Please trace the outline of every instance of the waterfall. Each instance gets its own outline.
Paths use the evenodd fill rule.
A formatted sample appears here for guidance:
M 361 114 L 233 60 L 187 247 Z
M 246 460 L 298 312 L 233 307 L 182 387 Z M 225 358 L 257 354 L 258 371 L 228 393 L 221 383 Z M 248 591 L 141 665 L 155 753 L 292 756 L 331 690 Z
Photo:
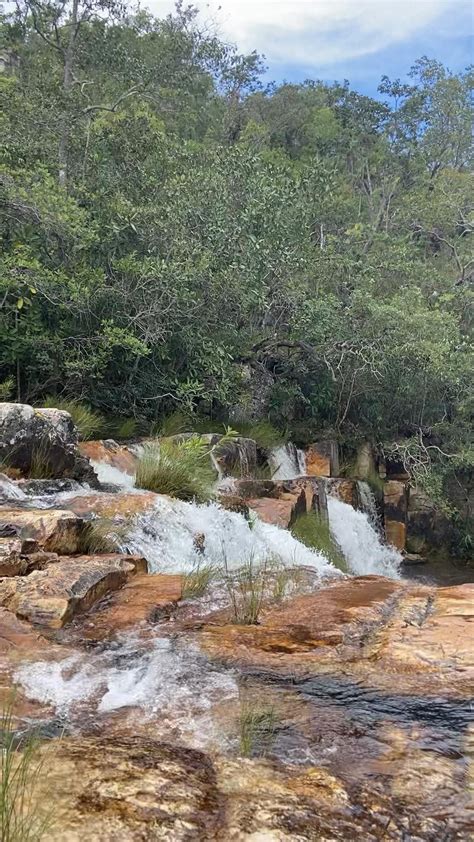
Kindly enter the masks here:
M 184 572 L 192 570 L 203 557 L 207 563 L 220 567 L 225 559 L 230 568 L 237 568 L 252 559 L 257 563 L 271 557 L 288 566 L 304 565 L 313 568 L 320 574 L 339 574 L 322 553 L 310 549 L 293 537 L 289 531 L 256 519 L 249 522 L 241 514 L 226 510 L 216 504 L 199 505 L 165 497 L 158 496 L 154 508 L 138 516 L 124 546 L 128 551 L 142 555 L 147 559 L 150 572 Z M 203 535 L 203 551 L 196 548 L 195 535 Z
M 367 513 L 356 510 L 351 506 L 334 497 L 328 497 L 328 506 L 330 529 L 333 537 L 340 547 L 344 555 L 351 572 L 356 575 L 376 574 L 396 578 L 400 577 L 399 569 L 402 559 L 401 554 L 393 547 L 383 544 Z
M 0 498 L 2 501 L 17 500 L 23 500 L 27 499 L 27 495 L 25 493 L 16 483 L 11 480 L 4 474 L 0 474 Z
M 135 490 L 135 477 L 120 469 L 104 461 L 97 461 L 91 460 L 91 463 L 98 477 L 100 483 L 106 485 L 114 485 L 124 490 L 131 491 Z
M 358 480 L 356 481 L 359 506 L 362 512 L 366 513 L 371 524 L 377 529 L 379 522 L 375 496 L 369 484 L 366 481 Z
M 292 441 L 273 449 L 270 454 L 268 461 L 272 472 L 272 479 L 277 480 L 285 480 L 297 478 L 303 474 L 305 470 L 305 462 L 304 453 L 296 448 Z

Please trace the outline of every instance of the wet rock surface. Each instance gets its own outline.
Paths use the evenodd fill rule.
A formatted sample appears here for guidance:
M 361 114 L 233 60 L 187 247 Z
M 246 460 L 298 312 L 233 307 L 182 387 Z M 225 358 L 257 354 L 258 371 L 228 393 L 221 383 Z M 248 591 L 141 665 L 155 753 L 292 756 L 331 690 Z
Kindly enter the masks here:
M 60 628 L 77 612 L 85 610 L 109 591 L 120 588 L 134 573 L 146 571 L 146 561 L 134 557 L 110 554 L 102 556 L 78 556 L 58 559 L 57 563 L 52 565 L 45 570 L 37 570 L 26 576 L 0 579 L 0 604 L 15 613 L 17 617 L 47 628 Z

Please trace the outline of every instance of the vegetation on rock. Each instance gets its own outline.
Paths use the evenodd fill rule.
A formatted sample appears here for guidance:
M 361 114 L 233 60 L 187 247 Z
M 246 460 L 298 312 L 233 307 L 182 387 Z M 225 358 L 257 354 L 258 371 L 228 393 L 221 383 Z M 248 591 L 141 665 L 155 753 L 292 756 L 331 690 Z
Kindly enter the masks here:
M 205 502 L 211 498 L 216 475 L 211 463 L 209 447 L 198 436 L 183 441 L 163 440 L 145 445 L 143 452 L 138 461 L 135 482 L 137 487 L 186 500 L 194 500 L 198 502 Z

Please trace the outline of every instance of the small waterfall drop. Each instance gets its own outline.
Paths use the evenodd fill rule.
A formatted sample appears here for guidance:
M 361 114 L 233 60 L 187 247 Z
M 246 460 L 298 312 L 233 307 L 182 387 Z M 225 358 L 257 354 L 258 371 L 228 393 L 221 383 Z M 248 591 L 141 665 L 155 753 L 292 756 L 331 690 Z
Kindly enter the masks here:
M 138 517 L 124 545 L 128 551 L 142 555 L 147 559 L 150 572 L 186 572 L 192 570 L 203 557 L 207 563 L 220 567 L 225 559 L 229 568 L 238 568 L 251 559 L 258 563 L 271 557 L 288 566 L 301 565 L 311 567 L 320 574 L 339 575 L 337 571 L 322 553 L 310 549 L 297 540 L 290 532 L 257 519 L 248 522 L 241 514 L 226 510 L 216 504 L 199 505 L 165 497 L 158 496 L 155 507 Z M 203 552 L 196 549 L 195 535 L 203 535 Z
M 375 496 L 367 481 L 357 480 L 356 484 L 357 486 L 357 492 L 361 511 L 367 514 L 370 522 L 376 529 L 379 524 L 379 520 Z
M 305 469 L 305 462 L 304 453 L 296 448 L 296 447 L 291 441 L 272 450 L 268 460 L 272 473 L 272 479 L 277 480 L 285 480 L 297 478 L 303 474 Z
M 351 572 L 356 575 L 365 575 L 374 574 L 396 578 L 400 577 L 399 569 L 402 559 L 401 554 L 393 547 L 383 544 L 374 526 L 370 521 L 368 514 L 356 510 L 351 506 L 334 497 L 328 497 L 328 508 L 331 533 L 343 552 Z
M 90 461 L 98 477 L 100 483 L 106 485 L 114 485 L 124 490 L 131 491 L 135 491 L 135 477 L 132 475 L 104 461 Z
M 2 501 L 15 500 L 23 500 L 27 499 L 27 495 L 25 493 L 17 484 L 4 474 L 0 474 L 0 498 Z

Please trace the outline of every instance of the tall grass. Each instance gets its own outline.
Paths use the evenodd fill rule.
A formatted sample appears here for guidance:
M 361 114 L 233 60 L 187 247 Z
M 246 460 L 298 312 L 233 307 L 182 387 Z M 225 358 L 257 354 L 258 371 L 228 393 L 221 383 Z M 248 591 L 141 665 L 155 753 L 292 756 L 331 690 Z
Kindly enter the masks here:
M 136 487 L 172 496 L 184 500 L 195 500 L 199 502 L 205 502 L 211 499 L 216 475 L 209 458 L 209 447 L 198 438 L 192 438 L 182 442 L 164 441 L 160 443 L 152 443 L 146 446 L 138 462 L 136 474 Z
M 294 537 L 310 548 L 318 550 L 336 567 L 344 572 L 348 572 L 347 565 L 343 554 L 339 547 L 331 535 L 328 521 L 320 516 L 316 511 L 310 511 L 299 516 L 291 527 L 291 531 Z
M 90 521 L 85 524 L 81 533 L 79 551 L 83 553 L 91 555 L 95 554 L 120 552 L 129 532 L 129 525 L 126 523 L 118 523 L 110 518 L 97 518 Z
M 262 706 L 257 703 L 248 700 L 242 704 L 238 722 L 239 732 L 240 753 L 245 757 L 249 757 L 257 755 L 263 756 L 270 748 L 275 736 L 277 721 L 277 717 L 274 708 L 270 706 Z
M 200 597 L 205 593 L 211 582 L 216 577 L 217 573 L 215 566 L 206 562 L 202 561 L 195 566 L 192 571 L 184 575 L 182 594 L 184 599 L 191 599 Z
M 45 807 L 38 797 L 38 784 L 45 774 L 45 757 L 40 755 L 38 738 L 30 735 L 22 741 L 18 739 L 13 727 L 12 701 L 3 711 L 0 718 L 1 762 L 0 771 L 0 842 L 38 842 L 46 838 L 53 822 L 52 810 Z
M 269 451 L 285 443 L 287 438 L 285 434 L 280 431 L 269 422 L 264 421 L 253 423 L 245 422 L 238 424 L 239 433 L 243 436 L 247 438 L 253 439 L 256 443 L 259 450 Z
M 47 438 L 43 438 L 32 446 L 30 463 L 28 471 L 29 478 L 34 479 L 49 479 L 55 477 L 55 469 L 51 457 L 50 444 Z
M 230 598 L 234 621 L 239 624 L 251 625 L 258 623 L 268 584 L 268 580 L 271 564 L 271 559 L 265 559 L 259 563 L 252 554 L 243 565 L 236 569 L 231 569 L 224 553 L 223 568 L 223 576 L 226 589 Z
M 43 408 L 54 408 L 68 412 L 71 416 L 74 423 L 77 429 L 81 440 L 87 440 L 98 436 L 102 430 L 103 422 L 102 416 L 91 408 L 88 404 L 72 399 L 62 399 L 52 396 L 48 396 L 42 404 Z

